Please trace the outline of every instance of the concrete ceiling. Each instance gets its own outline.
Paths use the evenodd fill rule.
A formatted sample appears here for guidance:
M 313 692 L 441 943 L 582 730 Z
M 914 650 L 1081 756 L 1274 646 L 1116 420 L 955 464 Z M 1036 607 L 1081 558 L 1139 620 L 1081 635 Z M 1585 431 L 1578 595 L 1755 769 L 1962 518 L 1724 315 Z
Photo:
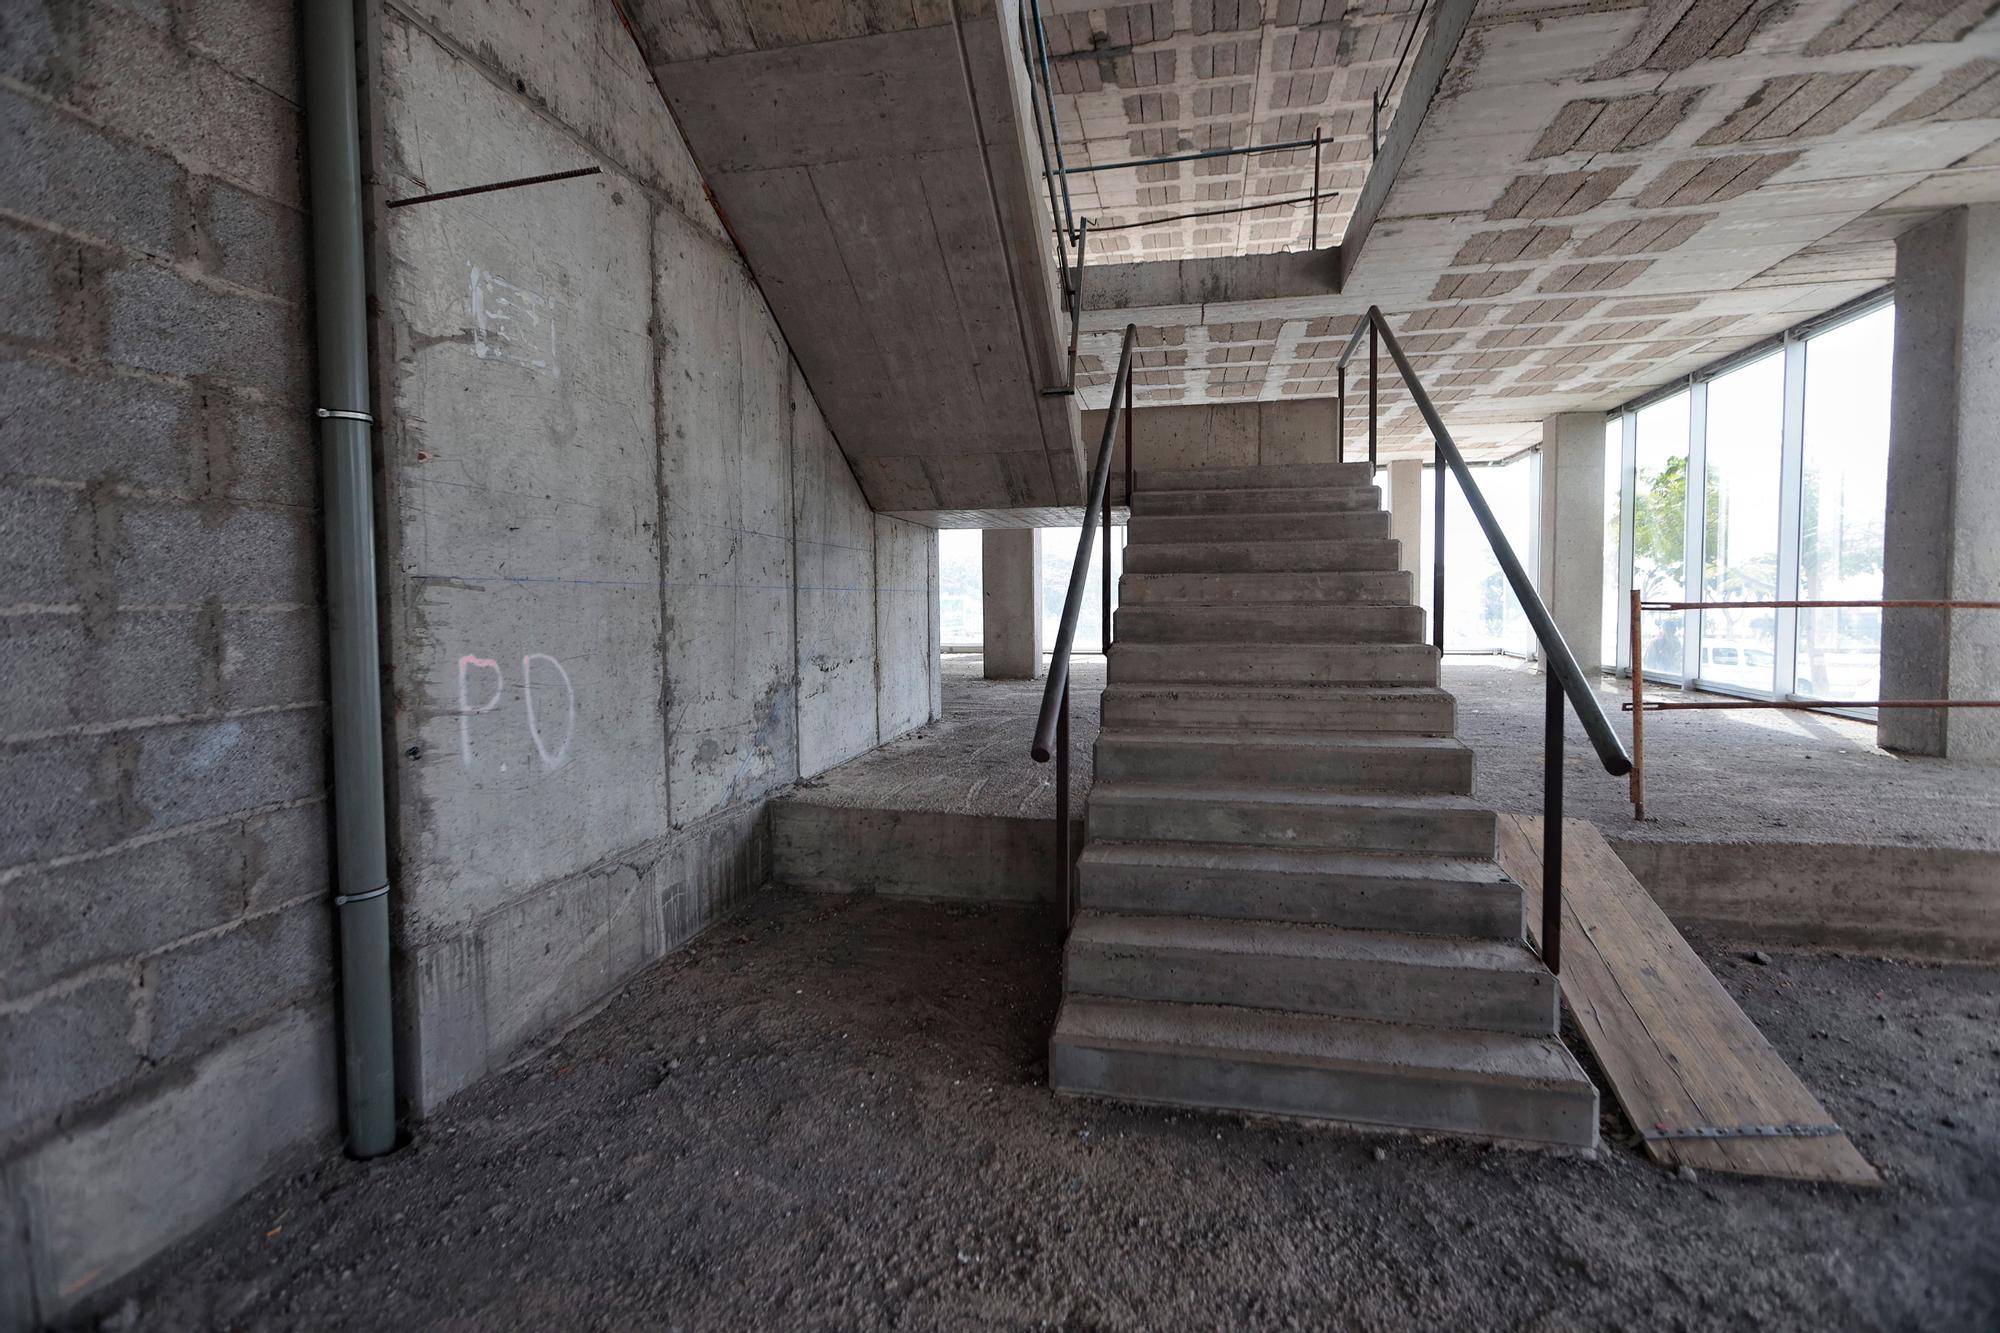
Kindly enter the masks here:
M 1123 323 L 1142 325 L 1140 403 L 1186 403 L 1330 396 L 1338 344 L 1370 302 L 1384 308 L 1466 452 L 1501 457 L 1537 440 L 1542 418 L 1561 411 L 1605 409 L 1883 285 L 1893 276 L 1893 237 L 1928 214 L 1961 203 L 2000 200 L 2000 27 L 1993 0 L 1662 0 L 1649 4 L 1482 0 L 1339 296 L 1323 282 L 1245 258 L 1240 282 L 1193 282 L 1173 264 L 1136 264 L 1093 272 L 1086 319 L 1087 406 L 1101 405 Z M 1416 410 L 1385 375 L 1388 453 L 1428 450 Z M 1353 395 L 1366 378 L 1350 373 L 1350 434 L 1365 424 Z
M 1371 99 L 1387 86 L 1391 109 L 1407 78 L 1393 78 L 1399 55 L 1413 50 L 1424 21 L 1422 0 L 1157 0 L 1133 5 L 1092 6 L 1085 0 L 1043 0 L 1066 162 L 1072 168 L 1221 148 L 1290 142 L 1322 133 L 1320 189 L 1337 193 L 1320 204 L 1319 245 L 1337 241 L 1370 166 Z M 1220 217 L 1154 222 L 1184 214 L 1311 196 L 1313 152 L 1303 149 L 1069 175 L 1074 213 L 1107 230 L 1092 235 L 1091 251 L 1105 258 L 1124 261 L 1265 253 L 1308 248 L 1312 237 L 1312 209 L 1297 204 Z
M 1028 86 L 1010 7 L 923 0 L 852 5 L 773 0 L 621 0 L 661 89 L 870 503 L 876 510 L 920 516 L 944 510 L 1069 505 L 1081 499 L 1082 460 L 1074 400 L 1040 392 L 1063 381 L 1067 335 L 1038 173 L 1027 161 Z

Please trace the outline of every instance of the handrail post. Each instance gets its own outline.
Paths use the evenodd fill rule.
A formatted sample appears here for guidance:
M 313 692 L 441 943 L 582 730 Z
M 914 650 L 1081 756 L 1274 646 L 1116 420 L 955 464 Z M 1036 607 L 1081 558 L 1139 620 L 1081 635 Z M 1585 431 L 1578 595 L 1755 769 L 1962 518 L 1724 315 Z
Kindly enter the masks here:
M 1108 666 L 1108 655 L 1113 642 L 1111 558 L 1111 527 L 1112 505 L 1111 488 L 1107 482 L 1104 492 L 1099 538 L 1101 550 L 1101 620 L 1100 645 Z
M 1085 259 L 1089 221 L 1087 217 L 1078 226 L 1076 237 L 1076 257 L 1070 291 L 1071 315 L 1071 327 L 1067 353 L 1065 386 L 1073 394 L 1076 384 L 1076 372 L 1085 269 Z
M 1128 522 L 1134 487 L 1133 456 L 1133 434 L 1134 428 L 1132 404 L 1133 395 L 1131 378 L 1128 374 L 1124 389 L 1124 472 L 1126 505 L 1128 509 Z
M 1314 133 L 1313 146 L 1312 211 L 1311 229 L 1309 245 L 1311 249 L 1317 250 L 1321 172 L 1321 152 L 1322 130 L 1317 126 Z
M 1565 716 L 1562 686 L 1553 672 L 1545 671 L 1545 731 L 1543 845 L 1542 960 L 1551 973 L 1560 976 L 1563 828 L 1563 755 Z
M 1378 428 L 1379 330 L 1372 316 L 1369 321 L 1370 342 L 1369 347 L 1369 414 L 1368 461 L 1372 467 L 1376 464 Z
M 1065 933 L 1073 917 L 1071 907 L 1072 873 L 1070 802 L 1070 705 L 1069 684 L 1065 679 L 1057 723 L 1056 840 L 1058 893 Z
M 1336 460 L 1340 463 L 1344 463 L 1344 436 L 1346 385 L 1346 366 L 1344 360 L 1337 368 Z
M 1644 715 L 1641 616 L 1642 593 L 1635 587 L 1630 590 L 1630 608 L 1629 627 L 1632 693 L 1632 768 L 1629 778 L 1629 795 L 1636 820 L 1644 820 L 1643 758 Z
M 1434 440 L 1433 479 L 1433 645 L 1442 656 L 1444 648 L 1445 554 L 1445 529 L 1447 468 L 1444 461 L 1441 443 Z

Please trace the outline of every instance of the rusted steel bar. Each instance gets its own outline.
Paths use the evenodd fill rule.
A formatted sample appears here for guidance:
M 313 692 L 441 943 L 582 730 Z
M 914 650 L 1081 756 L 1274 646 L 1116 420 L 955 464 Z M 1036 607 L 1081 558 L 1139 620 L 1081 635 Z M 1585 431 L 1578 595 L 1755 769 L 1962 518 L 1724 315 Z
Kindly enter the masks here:
M 1639 604 L 1644 611 L 1718 610 L 1729 609 L 1933 609 L 2000 610 L 2000 601 L 1964 601 L 1893 599 L 1889 600 L 1787 600 L 1765 601 L 1691 602 L 1648 601 Z

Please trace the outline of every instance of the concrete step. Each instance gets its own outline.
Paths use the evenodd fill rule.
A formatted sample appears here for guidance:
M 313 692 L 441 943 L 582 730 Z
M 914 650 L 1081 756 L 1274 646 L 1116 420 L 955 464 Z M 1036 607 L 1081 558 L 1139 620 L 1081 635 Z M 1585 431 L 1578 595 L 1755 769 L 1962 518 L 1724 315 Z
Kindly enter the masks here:
M 1101 731 L 1096 745 L 1095 774 L 1099 781 L 1186 782 L 1198 785 L 1243 782 L 1348 790 L 1468 794 L 1473 780 L 1473 752 L 1454 738 L 1397 736 L 1264 733 L 1253 736 L 1231 731 L 1146 731 L 1110 728 Z
M 1286 604 L 1222 605 L 1186 602 L 1164 605 L 1121 606 L 1114 614 L 1114 640 L 1138 643 L 1390 643 L 1419 644 L 1427 641 L 1428 623 L 1423 608 L 1413 605 L 1344 604 L 1308 605 Z
M 1381 509 L 1382 500 L 1379 486 L 1359 486 L 1237 490 L 1187 490 L 1134 492 L 1130 511 L 1136 516 L 1215 514 L 1321 513 Z
M 1142 574 L 1128 571 L 1119 580 L 1120 605 L 1161 605 L 1189 602 L 1209 604 L 1300 604 L 1361 603 L 1410 604 L 1415 601 L 1414 576 L 1402 570 L 1219 573 L 1185 572 Z
M 1085 913 L 1074 920 L 1065 951 L 1065 994 L 1153 1002 L 1227 1005 L 1428 1026 L 1543 1036 L 1557 1033 L 1558 988 L 1552 975 L 1521 941 L 1459 939 L 1347 929 L 1295 923 L 1166 916 L 1125 916 Z
M 1449 736 L 1455 732 L 1455 701 L 1447 691 L 1425 687 L 1275 687 L 1111 684 L 1102 695 L 1103 726 L 1156 730 L 1186 727 L 1201 730 L 1229 728 L 1248 734 L 1263 731 Z
M 1318 541 L 1249 541 L 1129 544 L 1124 552 L 1125 570 L 1131 573 L 1209 573 L 1387 571 L 1400 568 L 1400 541 L 1384 537 Z
M 1492 860 L 1333 852 L 1307 848 L 1098 841 L 1087 846 L 1078 862 L 1080 903 L 1084 911 L 1273 920 L 1374 930 L 1511 940 L 1523 938 L 1524 894 Z
M 1088 797 L 1087 838 L 1097 840 L 1310 847 L 1331 850 L 1370 851 L 1458 858 L 1492 858 L 1496 851 L 1497 819 L 1493 811 L 1462 796 L 1360 794 L 1281 786 L 1218 783 L 1208 786 L 1097 780 Z
M 1543 1146 L 1590 1148 L 1597 1143 L 1598 1094 L 1558 1040 L 1202 1005 L 1178 1005 L 1069 997 L 1063 1003 L 1050 1047 L 1050 1084 L 1059 1093 L 1162 1105 L 1325 1120 L 1361 1126 L 1437 1132 Z
M 1435 649 L 1425 644 L 1205 644 L 1194 650 L 1185 645 L 1118 642 L 1115 638 L 1108 656 L 1108 681 L 1112 684 L 1172 683 L 1193 684 L 1413 686 L 1435 686 L 1439 679 L 1439 658 Z
M 1337 464 L 1305 464 L 1177 469 L 1143 469 L 1135 473 L 1135 494 L 1171 490 L 1270 490 L 1294 488 L 1338 488 L 1374 485 L 1374 468 L 1364 462 Z
M 1378 510 L 1309 514 L 1263 513 L 1254 514 L 1135 516 L 1128 523 L 1129 542 L 1134 545 L 1252 541 L 1332 541 L 1387 538 L 1389 534 L 1389 513 Z

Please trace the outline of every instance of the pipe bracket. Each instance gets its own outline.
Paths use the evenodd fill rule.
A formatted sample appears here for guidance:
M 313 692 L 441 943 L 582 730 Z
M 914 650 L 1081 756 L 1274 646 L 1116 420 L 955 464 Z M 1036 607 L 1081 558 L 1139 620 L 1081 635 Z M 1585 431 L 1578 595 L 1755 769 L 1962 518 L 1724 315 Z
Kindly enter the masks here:
M 375 888 L 358 894 L 344 895 L 336 895 L 333 900 L 335 907 L 341 907 L 370 900 L 387 895 L 391 887 L 387 882 Z
M 325 419 L 329 418 L 361 421 L 371 424 L 375 424 L 375 418 L 367 413 L 336 409 L 327 409 L 322 407 L 317 409 L 315 414 L 319 418 Z

